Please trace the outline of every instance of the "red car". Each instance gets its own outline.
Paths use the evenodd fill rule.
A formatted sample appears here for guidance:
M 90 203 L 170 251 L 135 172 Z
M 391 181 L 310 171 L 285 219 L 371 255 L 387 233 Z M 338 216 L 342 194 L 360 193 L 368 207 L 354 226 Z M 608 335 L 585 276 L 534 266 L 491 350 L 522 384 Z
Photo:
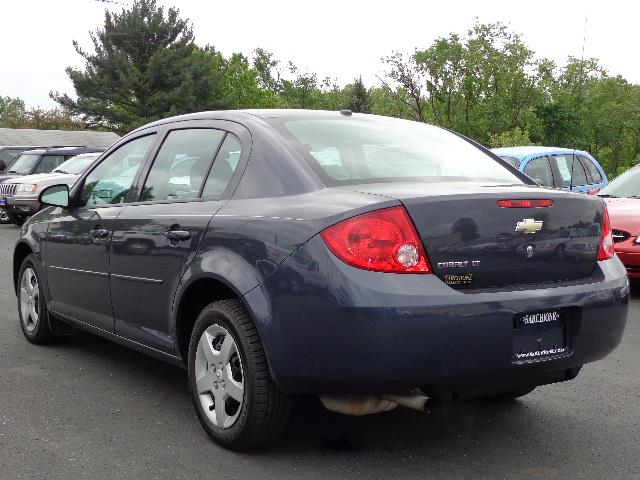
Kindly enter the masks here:
M 626 267 L 630 279 L 640 279 L 640 165 L 629 170 L 613 180 L 598 194 L 607 201 L 613 231 L 614 247 L 617 254 Z

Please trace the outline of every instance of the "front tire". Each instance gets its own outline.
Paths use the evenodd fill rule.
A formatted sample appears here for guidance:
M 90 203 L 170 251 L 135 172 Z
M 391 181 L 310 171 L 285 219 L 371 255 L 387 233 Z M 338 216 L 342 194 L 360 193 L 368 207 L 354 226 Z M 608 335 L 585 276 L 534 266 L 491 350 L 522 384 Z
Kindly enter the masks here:
M 32 254 L 27 256 L 23 262 L 19 273 L 18 296 L 18 308 L 20 323 L 24 336 L 29 342 L 41 345 L 51 343 L 55 338 L 51 330 L 49 322 L 49 318 L 46 306 L 41 279 L 34 254 Z
M 189 348 L 188 368 L 190 389 L 198 417 L 205 430 L 215 442 L 227 448 L 241 450 L 269 444 L 276 440 L 285 428 L 290 414 L 291 406 L 290 398 L 281 392 L 271 378 L 262 345 L 256 329 L 245 308 L 239 300 L 220 300 L 209 305 L 200 313 L 192 332 Z

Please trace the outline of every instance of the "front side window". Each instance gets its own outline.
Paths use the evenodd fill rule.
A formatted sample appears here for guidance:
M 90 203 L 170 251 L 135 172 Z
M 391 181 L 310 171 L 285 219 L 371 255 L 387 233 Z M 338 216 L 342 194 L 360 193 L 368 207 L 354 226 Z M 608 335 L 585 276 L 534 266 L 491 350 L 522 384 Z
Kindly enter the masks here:
M 475 181 L 494 181 L 513 184 L 521 184 L 523 180 L 471 143 L 444 129 L 421 123 L 397 119 L 352 117 L 328 118 L 311 118 L 281 117 L 267 119 L 302 155 L 328 186 L 374 182 L 415 181 L 436 181 L 441 178 Z
M 212 129 L 186 129 L 171 131 L 164 141 L 151 168 L 144 186 L 141 201 L 153 201 L 191 199 L 198 197 L 208 169 L 224 135 L 224 131 Z
M 80 196 L 79 205 L 88 207 L 104 205 L 124 203 L 135 178 L 141 169 L 142 163 L 147 153 L 155 141 L 155 134 L 145 136 L 135 139 L 121 146 L 102 161 L 86 178 Z
M 8 170 L 8 173 L 15 173 L 23 175 L 29 174 L 40 159 L 41 155 L 39 154 L 23 154 L 14 162 Z
M 59 166 L 65 161 L 65 157 L 60 155 L 44 155 L 34 171 L 34 174 L 43 173 L 49 173 Z
M 532 160 L 527 163 L 524 169 L 524 173 L 541 185 L 549 187 L 553 187 L 553 179 L 552 172 L 547 156 L 539 157 Z
M 228 133 L 215 159 L 207 178 L 203 191 L 202 196 L 206 198 L 217 198 L 221 197 L 228 185 L 237 167 L 241 153 L 241 146 L 240 142 L 236 136 Z
M 562 155 L 554 155 L 553 158 L 556 163 L 558 170 L 560 173 L 562 181 L 562 186 L 565 187 L 585 185 L 588 183 L 586 174 L 580 162 L 571 154 L 566 154 Z

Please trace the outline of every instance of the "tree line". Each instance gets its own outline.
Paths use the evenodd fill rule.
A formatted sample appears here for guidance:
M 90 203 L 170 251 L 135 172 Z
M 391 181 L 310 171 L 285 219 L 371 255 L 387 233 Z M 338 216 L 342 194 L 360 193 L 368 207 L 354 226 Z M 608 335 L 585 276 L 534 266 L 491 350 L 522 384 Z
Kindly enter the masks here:
M 110 130 L 122 133 L 154 120 L 183 113 L 216 109 L 263 108 L 349 109 L 353 111 L 393 116 L 440 125 L 466 135 L 489 147 L 521 145 L 551 145 L 587 150 L 600 160 L 608 175 L 614 176 L 640 161 L 640 87 L 606 71 L 597 59 L 569 58 L 563 66 L 536 55 L 517 34 L 501 23 L 474 23 L 468 31 L 437 38 L 429 47 L 409 53 L 395 51 L 381 58 L 383 74 L 376 86 L 366 86 L 360 77 L 341 87 L 333 78 L 323 78 L 295 64 L 281 60 L 262 48 L 256 48 L 250 58 L 238 52 L 227 57 L 213 47 L 196 44 L 191 23 L 174 8 L 157 7 L 155 0 L 136 0 L 131 7 L 114 14 L 106 10 L 104 25 L 90 33 L 93 49 L 87 52 L 74 40 L 73 45 L 85 64 L 80 68 L 68 67 L 66 71 L 73 84 L 76 96 L 51 91 L 50 95 L 60 107 L 52 110 L 26 109 L 22 100 L 0 96 L 0 126 Z

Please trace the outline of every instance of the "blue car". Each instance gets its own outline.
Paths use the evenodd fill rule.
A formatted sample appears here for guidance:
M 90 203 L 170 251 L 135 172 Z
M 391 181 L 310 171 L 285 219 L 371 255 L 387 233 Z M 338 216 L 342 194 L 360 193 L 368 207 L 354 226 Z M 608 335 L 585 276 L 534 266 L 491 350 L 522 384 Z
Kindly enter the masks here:
M 401 405 L 424 411 L 426 401 L 486 397 L 521 397 L 540 385 L 574 379 L 584 364 L 603 358 L 619 344 L 625 325 L 630 294 L 626 270 L 615 253 L 606 203 L 600 198 L 544 188 L 473 141 L 443 129 L 416 122 L 362 114 L 297 110 L 252 110 L 197 113 L 158 121 L 135 130 L 113 145 L 70 189 L 65 183 L 44 188 L 39 199 L 48 206 L 24 223 L 12 257 L 20 326 L 28 341 L 42 345 L 80 328 L 187 369 L 189 385 L 196 412 L 206 432 L 219 444 L 239 450 L 271 442 L 285 429 L 293 394 L 318 395 L 328 410 L 357 415 L 387 411 Z
M 607 176 L 598 162 L 588 152 L 564 148 L 532 146 L 517 146 L 491 149 L 494 153 L 527 175 L 541 185 L 594 195 L 608 184 Z

